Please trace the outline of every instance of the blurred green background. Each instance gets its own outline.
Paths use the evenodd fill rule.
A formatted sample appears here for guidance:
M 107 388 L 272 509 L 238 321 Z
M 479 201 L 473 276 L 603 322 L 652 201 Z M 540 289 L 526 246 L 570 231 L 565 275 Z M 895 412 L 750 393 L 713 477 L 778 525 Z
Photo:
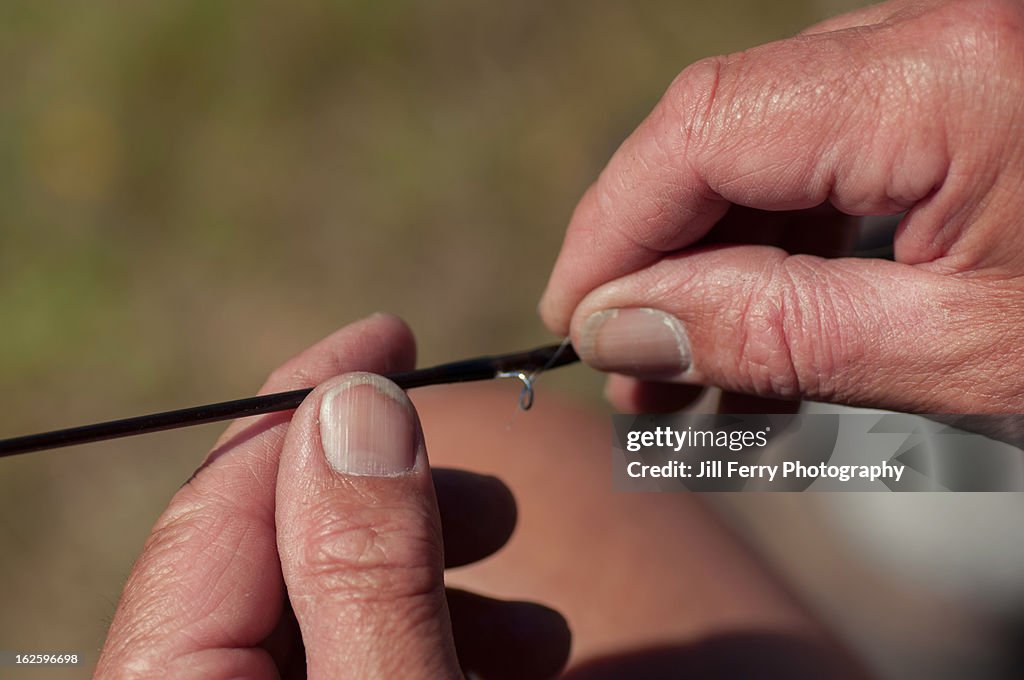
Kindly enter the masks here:
M 423 364 L 522 348 L 549 340 L 534 311 L 574 203 L 621 140 L 640 121 L 681 68 L 698 58 L 784 37 L 829 14 L 861 2 L 796 0 L 481 2 L 257 2 L 189 0 L 132 3 L 7 0 L 0 7 L 0 378 L 5 393 L 0 426 L 3 436 L 250 394 L 272 367 L 336 328 L 378 309 L 401 314 L 417 332 Z M 154 519 L 204 455 L 220 427 L 208 427 L 0 461 L 0 648 L 78 650 L 94 660 L 124 579 Z M 579 370 L 550 382 L 600 406 L 600 378 Z M 53 677 L 84 675 L 83 667 Z

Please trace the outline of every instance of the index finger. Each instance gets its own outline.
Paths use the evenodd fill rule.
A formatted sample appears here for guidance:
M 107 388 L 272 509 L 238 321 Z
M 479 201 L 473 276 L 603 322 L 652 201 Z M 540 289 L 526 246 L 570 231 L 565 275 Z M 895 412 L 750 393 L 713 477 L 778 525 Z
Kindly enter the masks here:
M 97 668 L 97 677 L 117 676 L 131 669 L 158 674 L 186 667 L 192 677 L 277 677 L 269 654 L 258 646 L 272 632 L 282 612 L 285 594 L 277 551 L 274 515 L 278 459 L 291 414 L 283 413 L 236 421 L 200 470 L 176 495 L 158 521 L 128 580 Z M 414 362 L 414 344 L 409 330 L 398 318 L 376 315 L 338 331 L 286 363 L 271 376 L 262 391 L 277 391 L 314 385 L 342 371 L 358 369 L 386 372 L 411 368 Z
M 947 111 L 950 74 L 935 68 L 957 36 L 918 36 L 924 28 L 909 20 L 795 37 L 731 55 L 703 60 L 681 72 L 649 116 L 622 145 L 577 206 L 540 307 L 542 318 L 556 333 L 566 334 L 574 308 L 587 293 L 603 284 L 649 266 L 666 254 L 697 242 L 733 204 L 766 210 L 807 209 L 829 200 L 846 214 L 893 214 L 917 206 L 907 218 L 898 255 L 907 262 L 927 261 L 942 255 L 956 233 L 954 207 L 962 196 L 963 185 L 949 181 L 951 124 L 941 112 Z M 881 12 L 873 7 L 864 20 L 877 21 Z

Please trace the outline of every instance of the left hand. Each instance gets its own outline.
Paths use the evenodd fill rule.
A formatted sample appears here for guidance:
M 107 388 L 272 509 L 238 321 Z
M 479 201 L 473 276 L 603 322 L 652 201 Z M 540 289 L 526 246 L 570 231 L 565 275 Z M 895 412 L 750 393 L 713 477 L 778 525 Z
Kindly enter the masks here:
M 493 478 L 448 470 L 430 474 L 416 410 L 397 386 L 378 376 L 359 374 L 330 378 L 356 369 L 384 373 L 413 368 L 415 351 L 411 333 L 400 320 L 378 315 L 344 328 L 275 371 L 261 392 L 268 393 L 321 383 L 293 414 L 272 414 L 232 424 L 195 476 L 177 493 L 157 523 L 124 589 L 95 677 L 252 678 L 460 678 L 464 669 L 490 677 L 542 677 L 557 673 L 568 657 L 568 631 L 561 616 L 537 604 L 502 602 L 444 588 L 443 568 L 479 560 L 503 546 L 515 523 L 515 505 L 505 485 Z

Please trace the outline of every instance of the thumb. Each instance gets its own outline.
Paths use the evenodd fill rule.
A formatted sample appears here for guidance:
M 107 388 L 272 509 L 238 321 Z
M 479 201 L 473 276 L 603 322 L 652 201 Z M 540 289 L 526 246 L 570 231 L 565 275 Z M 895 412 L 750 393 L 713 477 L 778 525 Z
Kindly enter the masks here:
M 732 391 L 783 398 L 804 398 L 920 412 L 990 412 L 1012 408 L 1021 379 L 1008 379 L 1008 366 L 1019 363 L 999 340 L 1012 332 L 1014 298 L 991 282 L 943 275 L 896 262 L 864 259 L 824 259 L 762 246 L 731 246 L 677 253 L 648 268 L 599 287 L 583 300 L 572 316 L 573 343 L 585 362 L 598 369 L 654 380 L 715 385 Z
M 282 454 L 278 477 L 276 521 L 283 576 L 305 646 L 308 678 L 461 678 L 453 642 L 444 590 L 442 543 L 439 515 L 417 415 L 406 395 L 394 383 L 371 373 L 350 373 L 322 384 L 307 398 L 294 415 Z

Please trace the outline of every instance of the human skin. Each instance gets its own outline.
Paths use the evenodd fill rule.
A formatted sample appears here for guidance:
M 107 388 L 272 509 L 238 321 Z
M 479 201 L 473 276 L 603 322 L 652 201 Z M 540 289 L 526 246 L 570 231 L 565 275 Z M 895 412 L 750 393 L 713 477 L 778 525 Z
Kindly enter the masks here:
M 608 477 L 608 449 L 612 434 L 608 419 L 539 387 L 536 404 L 528 413 L 515 414 L 517 385 L 441 386 L 411 392 L 437 463 L 494 475 L 506 482 L 517 498 L 519 525 L 508 545 L 492 558 L 450 572 L 448 584 L 497 596 L 545 602 L 565 615 L 573 632 L 572 656 L 564 677 L 573 680 L 693 678 L 731 680 L 735 678 L 864 680 L 868 675 L 755 555 L 706 507 L 703 495 L 679 493 L 625 493 L 614 491 Z
M 1024 191 L 1024 4 L 1011 0 L 954 0 L 919 2 L 898 0 L 830 19 L 792 38 L 694 64 L 679 75 L 654 110 L 620 148 L 577 206 L 540 306 L 542 318 L 555 333 L 571 334 L 584 362 L 621 376 L 609 385 L 608 394 L 619 409 L 630 410 L 674 389 L 654 383 L 710 384 L 741 393 L 790 399 L 801 398 L 932 413 L 1020 412 L 1024 407 L 1024 360 L 1020 331 L 1024 302 Z M 754 244 L 765 220 L 779 211 L 800 211 L 824 204 L 850 215 L 905 214 L 895 236 L 895 261 L 845 258 L 827 259 L 765 245 L 721 244 L 712 229 L 730 209 L 745 207 L 745 227 Z
M 319 385 L 296 411 L 236 421 L 222 437 L 204 464 L 176 495 L 157 522 L 127 582 L 96 670 L 96 678 L 460 678 L 464 667 L 496 678 L 545 677 L 560 669 L 568 654 L 569 634 L 562 616 L 540 605 L 493 600 L 461 591 L 444 591 L 443 568 L 476 561 L 502 546 L 515 525 L 515 506 L 507 489 L 494 478 L 449 470 L 429 470 L 419 422 L 411 403 L 394 384 L 356 369 L 381 373 L 411 369 L 416 351 L 408 328 L 395 317 L 375 315 L 335 333 L 274 371 L 262 393 Z
M 576 648 L 566 677 L 575 679 L 679 677 L 831 678 L 853 680 L 864 677 L 855 662 L 738 541 L 690 494 L 615 494 L 596 461 L 608 446 L 608 422 L 551 395 L 510 427 L 517 391 L 459 386 L 418 391 L 414 407 L 392 384 L 355 368 L 384 373 L 412 368 L 415 348 L 408 327 L 393 317 L 377 315 L 342 329 L 274 371 L 262 393 L 319 385 L 293 414 L 271 414 L 232 423 L 196 474 L 180 489 L 158 521 L 128 579 L 96 670 L 97 678 L 462 678 L 542 678 L 556 675 L 569 657 L 569 632 L 561 614 L 521 599 L 549 601 L 571 618 Z M 518 514 L 508 488 L 494 477 L 427 467 L 425 441 L 439 450 L 440 462 L 506 477 L 522 500 L 523 527 L 511 545 L 487 564 L 454 573 L 450 582 L 511 601 L 444 588 L 443 568 L 470 565 L 500 548 L 511 535 Z M 353 410 L 338 407 L 331 397 L 339 387 L 360 391 Z M 335 444 L 356 441 L 355 458 L 339 470 Z M 324 429 L 329 420 L 343 430 Z
M 1018 334 L 1024 291 L 1020 182 L 1024 11 L 1009 0 L 966 0 L 940 3 L 890 3 L 827 21 L 796 38 L 694 65 L 677 78 L 658 107 L 615 156 L 575 213 L 540 310 L 553 331 L 571 334 L 591 366 L 641 377 L 613 390 L 613 397 L 637 401 L 651 388 L 645 380 L 710 384 L 757 395 L 822 399 L 922 411 L 1019 411 L 1024 377 Z M 544 674 L 513 665 L 538 662 L 548 671 L 565 660 L 565 628 L 537 608 L 501 616 L 508 603 L 443 593 L 441 520 L 414 422 L 414 467 L 399 476 L 342 475 L 328 466 L 315 434 L 320 399 L 344 377 L 326 382 L 289 421 L 281 414 L 235 425 L 162 516 L 130 577 L 97 670 L 98 677 L 436 677 L 458 677 L 468 658 L 519 678 Z M 701 670 L 765 645 L 745 635 L 769 633 L 772 651 L 797 638 L 796 659 L 849 668 L 821 630 L 693 501 L 620 499 L 622 514 L 601 494 L 574 493 L 571 504 L 549 490 L 544 531 L 530 534 L 539 550 L 522 550 L 513 570 L 488 582 L 508 585 L 516 574 L 528 595 L 560 591 L 580 618 L 588 655 L 647 645 L 674 669 Z M 827 201 L 849 214 L 908 213 L 896 237 L 896 262 L 821 259 L 761 245 L 695 246 L 733 204 L 768 211 L 807 209 Z M 380 318 L 331 338 L 274 374 L 265 392 L 310 385 L 356 369 L 384 372 L 412 367 L 409 332 L 393 319 Z M 460 511 L 495 529 L 459 538 L 458 528 L 445 534 L 443 552 L 474 560 L 496 548 L 510 531 L 506 510 L 461 504 Z M 641 337 L 621 328 L 602 340 L 599 312 L 640 309 L 633 319 L 653 318 L 671 340 L 634 355 Z M 637 596 L 608 586 L 658 568 L 665 577 Z M 554 555 L 568 568 L 545 585 L 536 560 Z M 690 653 L 703 639 L 741 634 L 703 656 Z M 553 470 L 524 464 L 517 473 L 525 486 Z M 559 492 L 581 477 L 570 467 L 558 471 Z M 628 538 L 647 549 L 638 556 L 613 549 Z M 616 542 L 592 541 L 595 517 Z M 672 505 L 680 519 L 669 524 L 657 504 Z M 471 635 L 480 620 L 491 620 L 490 635 Z M 600 668 L 570 670 L 577 677 L 599 677 Z M 617 615 L 637 623 L 627 631 L 615 625 Z M 458 641 L 460 609 L 470 631 Z M 580 542 L 570 556 L 563 551 L 572 537 Z M 484 586 L 488 571 L 466 579 Z M 674 583 L 680 570 L 693 577 Z

